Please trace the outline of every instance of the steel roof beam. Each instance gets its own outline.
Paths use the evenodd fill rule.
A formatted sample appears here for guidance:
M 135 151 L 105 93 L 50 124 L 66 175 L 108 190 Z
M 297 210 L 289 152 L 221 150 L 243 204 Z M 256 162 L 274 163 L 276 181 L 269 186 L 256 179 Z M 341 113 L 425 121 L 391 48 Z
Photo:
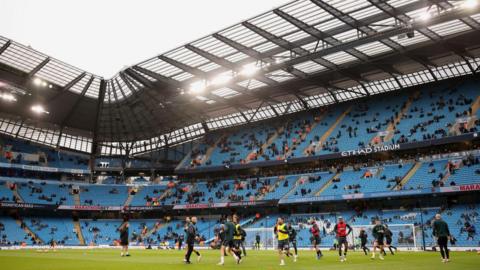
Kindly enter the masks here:
M 91 85 L 94 79 L 94 77 L 92 74 L 89 79 L 83 88 L 81 93 L 77 96 L 75 101 L 73 105 L 65 115 L 62 120 L 60 125 L 62 129 L 64 129 L 63 128 L 68 120 L 69 120 L 77 108 L 83 96 L 84 96 Z
M 294 44 L 272 34 L 248 22 L 244 22 L 243 25 L 247 28 L 266 39 L 271 42 L 285 49 L 290 50 L 297 54 L 301 56 L 310 54 L 309 51 L 300 47 L 295 47 Z M 345 71 L 341 71 L 338 66 L 322 58 L 315 59 L 310 59 L 314 62 L 318 64 L 326 67 L 332 70 L 334 70 L 347 77 L 349 77 L 357 82 L 363 86 L 362 81 L 365 81 L 360 76 L 356 76 L 349 73 Z M 366 94 L 369 95 L 368 91 L 366 91 Z
M 120 75 L 126 85 L 134 95 L 138 97 L 138 93 L 133 85 L 133 82 L 131 82 L 127 75 L 123 72 L 121 72 Z M 144 112 L 148 114 L 153 119 L 157 122 L 157 124 L 163 125 L 164 123 L 154 114 L 149 110 L 148 111 L 149 106 L 142 100 L 144 99 L 139 99 L 140 101 L 144 106 Z M 137 124 L 140 123 L 141 119 L 144 121 L 145 125 L 148 126 L 151 124 L 146 121 L 145 122 L 146 117 L 141 117 L 145 115 L 144 114 L 139 112 L 140 114 L 138 119 L 137 115 L 134 113 L 134 109 L 131 106 L 131 102 L 129 107 L 130 107 L 133 115 L 137 122 Z M 147 137 L 149 136 L 144 136 Z
M 199 69 L 185 64 L 170 58 L 163 56 L 159 56 L 159 60 L 160 59 L 172 65 L 185 71 L 186 72 L 193 74 L 206 80 L 207 78 L 207 73 Z M 207 93 L 200 94 L 200 95 L 217 102 L 231 106 L 237 110 L 241 112 L 240 108 L 247 110 L 251 109 L 242 104 L 240 104 L 224 98 L 207 92 Z
M 245 46 L 237 42 L 222 35 L 215 33 L 217 34 L 213 34 L 213 37 L 233 48 L 249 56 L 257 61 L 263 61 L 272 63 L 275 61 L 271 58 L 266 58 L 263 54 L 258 52 L 255 50 Z M 283 70 L 294 75 L 298 77 L 304 77 L 303 72 L 301 72 L 295 69 L 291 70 L 287 70 L 285 69 Z M 273 80 L 268 79 L 272 81 L 266 84 L 276 84 L 277 82 Z M 263 82 L 265 83 L 262 78 L 258 78 L 258 80 Z
M 9 48 L 9 47 L 12 43 L 11 40 L 9 40 L 1 47 L 0 48 L 0 55 Z
M 271 59 L 271 57 L 277 54 L 284 52 L 284 49 L 280 47 L 274 48 L 266 52 L 260 53 L 256 51 L 225 37 L 225 36 L 216 33 L 211 36 L 234 48 L 248 55 L 254 59 Z M 420 9 L 429 5 L 426 1 L 416 1 L 408 4 L 398 8 L 398 12 L 408 12 Z M 390 18 L 391 16 L 385 13 L 380 13 L 364 18 L 360 21 L 362 25 L 368 25 L 375 22 Z M 332 36 L 349 30 L 352 28 L 347 25 L 342 25 L 332 29 L 326 32 Z M 308 44 L 317 40 L 317 37 L 309 36 L 294 42 L 295 46 L 299 47 Z M 252 59 L 245 59 L 237 63 L 240 65 L 246 63 Z M 209 75 L 219 73 L 215 70 L 209 72 Z M 239 48 L 234 46 L 239 45 Z
M 62 89 L 62 91 L 66 91 L 73 87 L 76 84 L 86 76 L 86 72 L 84 72 L 82 73 L 71 81 L 65 85 Z
M 185 46 L 185 47 L 190 50 L 203 57 L 215 63 L 233 71 L 237 71 L 236 68 L 235 64 L 223 58 L 217 56 L 201 49 L 189 44 Z M 253 93 L 247 89 L 236 84 L 232 85 L 234 86 L 226 86 L 238 92 L 261 99 L 266 99 L 273 102 L 277 103 L 279 102 L 270 97 L 266 96 L 261 96 L 257 93 Z
M 50 62 L 50 57 L 48 57 L 45 59 L 40 63 L 36 66 L 28 73 L 27 78 L 31 78 L 32 77 L 46 65 Z
M 171 85 L 179 89 L 185 87 L 176 81 L 152 71 L 146 69 L 139 66 L 135 66 L 131 68 L 126 69 L 131 71 L 132 72 L 138 72 L 143 73 L 149 76 L 154 78 L 159 81 L 170 84 Z M 204 112 L 192 104 L 189 108 L 195 111 L 195 115 L 193 116 L 188 115 L 184 112 L 180 113 L 183 115 L 188 119 L 189 119 L 200 116 L 205 114 Z M 171 105 L 165 104 L 166 108 L 168 108 L 173 112 L 174 110 L 173 108 L 169 108 Z M 179 95 L 176 97 L 184 97 L 181 99 L 186 99 L 185 95 Z M 199 121 L 203 121 L 204 120 L 201 116 Z M 155 87 L 150 88 L 155 90 Z M 162 103 L 164 102 L 162 101 L 158 101 Z

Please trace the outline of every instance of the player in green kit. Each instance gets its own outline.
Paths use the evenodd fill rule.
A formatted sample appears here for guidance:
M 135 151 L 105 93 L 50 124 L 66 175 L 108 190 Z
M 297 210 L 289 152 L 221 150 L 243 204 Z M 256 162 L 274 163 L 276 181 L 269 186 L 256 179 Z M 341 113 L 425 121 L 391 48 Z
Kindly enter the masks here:
M 224 234 L 224 238 L 220 249 L 221 256 L 220 261 L 217 265 L 224 265 L 224 260 L 225 252 L 229 252 L 230 256 L 231 254 L 237 263 L 237 265 L 240 261 L 240 258 L 236 253 L 234 249 L 234 236 L 235 226 L 233 222 L 231 217 L 228 217 L 226 221 L 222 225 L 221 234 L 222 232 Z
M 448 246 L 448 240 L 452 238 L 451 237 L 449 230 L 448 224 L 442 219 L 440 214 L 436 214 L 435 219 L 432 225 L 433 230 L 432 234 L 436 237 L 442 258 L 442 262 L 446 263 L 450 262 L 450 256 Z
M 375 240 L 374 241 L 374 245 L 371 259 L 375 259 L 375 254 L 377 247 L 379 250 L 379 258 L 380 260 L 384 260 L 383 254 L 385 253 L 384 248 L 385 228 L 385 227 L 378 218 L 375 222 L 375 226 L 372 229 L 372 234 Z

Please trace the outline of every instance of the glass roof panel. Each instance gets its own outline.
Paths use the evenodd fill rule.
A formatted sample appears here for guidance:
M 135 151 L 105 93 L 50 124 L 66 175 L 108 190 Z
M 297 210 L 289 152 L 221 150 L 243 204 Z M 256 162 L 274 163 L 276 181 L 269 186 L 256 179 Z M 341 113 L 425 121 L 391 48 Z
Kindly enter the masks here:
M 325 69 L 327 68 L 315 62 L 312 61 L 308 61 L 303 63 L 295 65 L 294 67 L 299 70 L 305 73 L 312 74 L 310 73 L 315 73 Z
M 343 64 L 349 62 L 355 61 L 359 59 L 345 52 L 341 51 L 336 53 L 335 53 L 324 56 L 323 58 L 337 65 Z
M 212 94 L 225 98 L 229 98 L 240 95 L 241 94 L 229 88 L 225 87 L 222 88 L 218 89 L 217 89 L 211 92 Z
M 394 50 L 393 49 L 380 42 L 376 41 L 377 42 L 374 42 L 362 45 L 355 48 L 356 49 L 369 56 L 373 56 L 379 54 L 390 51 Z
M 278 37 L 294 31 L 300 30 L 292 24 L 286 21 L 272 12 L 269 13 L 253 19 L 249 21 L 249 22 L 258 27 L 264 30 L 269 32 Z
M 0 55 L 0 62 L 8 65 L 18 69 L 27 73 L 31 71 L 43 61 L 47 58 L 47 56 L 39 53 L 29 48 L 17 43 L 12 42 L 8 48 Z
M 370 5 L 370 3 L 366 0 L 325 0 L 323 1 L 340 11 L 344 13 L 349 13 L 351 12 Z
M 278 82 L 281 82 L 289 80 L 295 78 L 295 76 L 283 70 L 276 70 L 278 71 L 271 72 L 266 74 L 266 78 L 267 77 L 274 80 Z
M 65 64 L 55 59 L 51 59 L 39 72 L 37 72 L 35 76 L 37 76 L 47 81 L 52 82 L 60 86 L 64 86 L 73 80 L 80 75 L 83 71 L 74 67 Z
M 471 29 L 469 26 L 459 20 L 453 20 L 443 23 L 434 25 L 428 28 L 437 34 L 441 36 L 445 36 L 457 33 L 466 31 Z

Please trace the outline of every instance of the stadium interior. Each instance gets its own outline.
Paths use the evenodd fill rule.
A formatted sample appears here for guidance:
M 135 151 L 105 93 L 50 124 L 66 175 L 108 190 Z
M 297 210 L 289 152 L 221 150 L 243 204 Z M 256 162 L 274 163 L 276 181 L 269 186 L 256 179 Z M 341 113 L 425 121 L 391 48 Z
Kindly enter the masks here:
M 222 220 L 231 213 L 239 213 L 242 226 L 250 233 L 246 245 L 252 247 L 255 234 L 261 234 L 264 247 L 274 247 L 271 232 L 278 216 L 284 217 L 298 229 L 298 247 L 309 248 L 311 243 L 309 219 L 314 218 L 321 228 L 322 248 L 331 248 L 335 241 L 334 225 L 338 216 L 342 216 L 355 228 L 371 226 L 377 218 L 394 228 L 394 243 L 399 247 L 430 250 L 437 245 L 431 231 L 434 215 L 441 212 L 459 248 L 474 249 L 480 247 L 480 239 L 474 228 L 480 228 L 480 76 L 480 3 L 476 1 L 416 0 L 296 0 L 192 42 L 123 69 L 109 79 L 82 70 L 6 37 L 0 37 L 0 247 L 44 245 L 54 241 L 61 246 L 119 246 L 118 229 L 124 217 L 129 216 L 131 246 L 175 248 L 184 230 L 186 216 L 198 216 L 199 245 L 207 247 L 214 241 Z

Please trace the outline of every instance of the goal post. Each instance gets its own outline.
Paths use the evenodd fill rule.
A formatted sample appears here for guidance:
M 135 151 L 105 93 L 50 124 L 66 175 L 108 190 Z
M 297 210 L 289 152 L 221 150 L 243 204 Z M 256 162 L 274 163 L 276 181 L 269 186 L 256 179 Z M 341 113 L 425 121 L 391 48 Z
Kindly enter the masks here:
M 388 228 L 392 231 L 392 245 L 399 248 L 407 250 L 418 250 L 419 248 L 418 243 L 417 243 L 421 236 L 421 230 L 413 224 L 388 224 Z M 349 245 L 354 246 L 356 249 L 360 247 L 360 240 L 358 237 L 361 230 L 365 230 L 368 236 L 367 246 L 372 246 L 374 239 L 372 233 L 372 229 L 375 225 L 352 225 L 352 234 L 348 239 Z
M 276 249 L 277 247 L 277 241 L 273 228 L 244 228 L 244 229 L 246 233 L 245 244 L 246 248 L 254 248 L 257 236 L 258 235 L 260 239 L 260 249 Z

